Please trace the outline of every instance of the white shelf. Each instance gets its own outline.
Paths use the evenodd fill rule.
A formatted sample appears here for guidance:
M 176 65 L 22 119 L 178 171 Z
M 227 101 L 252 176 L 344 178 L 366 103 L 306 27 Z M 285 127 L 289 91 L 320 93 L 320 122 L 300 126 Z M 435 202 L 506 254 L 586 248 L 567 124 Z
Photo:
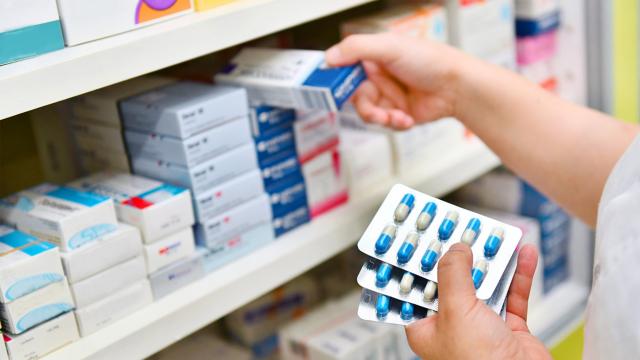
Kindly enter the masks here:
M 468 144 L 449 150 L 435 162 L 431 163 L 423 175 L 405 179 L 393 179 L 372 189 L 368 196 L 358 198 L 307 225 L 295 230 L 261 249 L 224 267 L 98 332 L 82 339 L 46 357 L 47 360 L 98 359 L 139 359 L 150 355 L 190 334 L 248 302 L 295 277 L 353 245 L 362 233 L 392 184 L 396 182 L 401 182 L 436 196 L 443 195 L 499 165 L 499 160 L 480 141 L 473 141 Z
M 205 12 L 191 14 L 130 32 L 80 45 L 0 67 L 0 87 L 3 91 L 0 97 L 0 120 L 24 112 L 173 65 L 331 14 L 372 1 L 371 0 L 238 0 L 232 3 Z

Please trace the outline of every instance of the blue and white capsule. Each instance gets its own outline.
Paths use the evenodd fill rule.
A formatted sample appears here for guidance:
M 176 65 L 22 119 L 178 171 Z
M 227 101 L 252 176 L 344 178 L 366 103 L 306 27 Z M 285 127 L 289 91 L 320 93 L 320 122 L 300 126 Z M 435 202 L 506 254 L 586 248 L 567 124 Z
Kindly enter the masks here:
M 390 310 L 390 300 L 388 296 L 378 294 L 376 304 L 376 315 L 380 320 L 384 320 L 388 314 Z
M 409 272 L 405 272 L 402 277 L 399 284 L 399 290 L 402 295 L 406 295 L 410 293 L 413 287 L 414 280 L 415 278 L 413 274 Z
M 375 244 L 375 253 L 379 255 L 383 254 L 387 252 L 391 246 L 396 236 L 397 229 L 395 225 L 389 224 L 384 227 Z
M 428 281 L 423 291 L 423 299 L 425 302 L 429 302 L 433 301 L 436 297 L 437 289 L 437 283 L 436 283 L 432 281 Z
M 438 240 L 433 240 L 426 251 L 421 260 L 421 269 L 424 273 L 433 270 L 439 259 L 441 253 L 442 247 L 442 243 Z
M 397 255 L 397 259 L 398 263 L 402 265 L 407 263 L 412 257 L 415 251 L 418 246 L 420 239 L 420 234 L 414 232 L 410 232 L 406 237 L 404 241 L 398 250 Z
M 474 265 L 471 272 L 471 275 L 475 289 L 478 289 L 481 285 L 486 275 L 488 266 L 486 261 L 484 260 L 478 260 Z
M 457 211 L 452 210 L 447 212 L 438 230 L 438 235 L 440 240 L 445 241 L 449 239 L 452 235 L 458 223 L 459 215 Z
M 495 227 L 491 232 L 485 243 L 484 248 L 484 253 L 485 257 L 490 258 L 494 257 L 498 252 L 500 248 L 503 241 L 504 235 L 504 229 L 499 227 Z
M 387 286 L 391 278 L 393 268 L 392 267 L 392 266 L 386 263 L 381 263 L 378 268 L 376 274 L 376 286 L 380 288 L 383 288 Z
M 413 318 L 414 314 L 414 305 L 408 302 L 403 302 L 401 308 L 400 315 L 402 320 L 407 321 L 411 320 Z
M 461 237 L 461 242 L 462 242 L 472 247 L 478 237 L 481 229 L 481 221 L 477 218 L 473 218 L 469 220 L 466 228 Z
M 437 210 L 437 205 L 433 202 L 428 202 L 424 207 L 418 217 L 416 221 L 416 229 L 421 232 L 425 231 L 429 226 L 432 222 L 436 214 Z
M 394 213 L 394 220 L 398 223 L 403 223 L 406 219 L 413 208 L 414 207 L 415 199 L 414 195 L 407 193 L 402 198 L 400 202 L 397 206 Z

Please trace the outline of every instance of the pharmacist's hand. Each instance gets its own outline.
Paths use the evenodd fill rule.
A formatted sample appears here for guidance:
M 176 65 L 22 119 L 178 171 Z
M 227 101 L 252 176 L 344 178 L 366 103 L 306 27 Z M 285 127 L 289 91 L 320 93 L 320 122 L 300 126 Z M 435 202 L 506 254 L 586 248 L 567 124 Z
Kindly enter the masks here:
M 446 359 L 551 359 L 550 355 L 542 343 L 530 333 L 526 324 L 529 292 L 537 263 L 537 250 L 532 246 L 523 246 L 519 253 L 516 273 L 512 282 L 507 300 L 507 316 L 505 322 L 485 304 L 476 298 L 471 276 L 472 253 L 466 244 L 455 244 L 441 259 L 438 266 L 438 276 L 439 310 L 438 314 L 411 324 L 406 330 L 409 343 L 413 351 L 422 358 L 431 360 Z
M 326 51 L 326 61 L 331 66 L 343 66 L 362 61 L 369 79 L 363 83 L 355 94 L 353 101 L 360 115 L 367 121 L 399 129 L 406 129 L 417 123 L 435 120 L 449 116 L 454 116 L 457 96 L 457 84 L 456 68 L 462 65 L 469 58 L 457 50 L 446 45 L 422 39 L 417 39 L 389 33 L 370 35 L 352 35 Z

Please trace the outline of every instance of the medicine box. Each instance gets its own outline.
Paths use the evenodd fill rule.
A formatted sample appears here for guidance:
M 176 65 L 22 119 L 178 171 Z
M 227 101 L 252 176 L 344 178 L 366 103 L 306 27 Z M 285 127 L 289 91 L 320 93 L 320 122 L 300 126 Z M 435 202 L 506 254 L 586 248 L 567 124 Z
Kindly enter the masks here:
M 274 107 L 266 105 L 257 105 L 255 106 L 251 106 L 249 111 L 251 130 L 254 137 L 259 137 L 273 131 L 277 131 L 281 128 L 290 126 L 296 119 L 296 114 L 295 109 Z
M 193 11 L 192 0 L 156 1 L 122 0 L 112 0 L 108 2 L 101 2 L 81 0 L 58 0 L 58 7 L 61 16 L 66 44 L 70 46 L 118 34 L 185 14 Z
M 7 303 L 33 292 L 52 283 L 64 281 L 64 273 L 61 265 L 58 248 L 53 244 L 39 240 L 32 236 L 14 229 L 0 225 L 0 299 L 2 303 Z
M 249 201 L 259 196 L 264 193 L 264 187 L 261 172 L 257 169 L 255 169 L 232 179 L 194 197 L 194 206 L 198 222 L 204 222 L 234 207 Z
M 524 18 L 531 19 L 539 18 L 549 13 L 556 11 L 560 8 L 559 0 L 515 0 L 515 7 L 516 17 L 520 18 Z
M 38 186 L 16 193 L 3 200 L 3 210 L 0 215 L 5 217 L 9 223 L 15 223 L 20 230 L 33 235 L 43 240 L 49 241 L 60 247 L 63 252 L 74 250 L 95 240 L 117 228 L 117 221 L 113 202 L 110 198 L 90 192 L 63 186 L 58 186 L 45 183 Z
M 108 170 L 112 171 L 129 172 L 130 168 L 129 159 L 125 153 L 106 151 L 99 149 L 86 149 L 78 148 L 77 150 L 80 169 L 82 174 L 90 174 Z
M 21 297 L 9 303 L 1 304 L 0 309 L 3 329 L 13 334 L 19 334 L 57 316 L 73 309 L 74 305 L 66 279 L 56 282 Z
M 112 267 L 90 277 L 78 282 L 70 284 L 70 289 L 76 304 L 76 308 L 81 309 L 90 305 L 140 280 L 145 279 L 147 275 L 145 261 L 141 253 L 140 255 Z
M 307 202 L 306 187 L 304 182 L 304 178 L 301 175 L 297 174 L 281 180 L 266 189 L 270 199 L 272 211 L 275 216 L 284 214 L 298 208 L 303 204 L 306 208 Z
M 72 130 L 75 143 L 78 148 L 87 152 L 115 152 L 123 155 L 122 157 L 126 160 L 126 148 L 120 127 L 114 127 L 81 119 L 73 119 L 70 125 Z
M 342 162 L 338 147 L 333 148 L 316 156 L 302 165 L 302 170 L 306 187 L 308 204 L 311 216 L 313 218 L 323 214 L 348 201 L 348 193 L 346 180 L 342 166 Z
M 73 312 L 69 312 L 18 335 L 3 333 L 4 341 L 8 352 L 12 360 L 30 360 L 40 358 L 47 354 L 72 342 L 79 338 L 75 317 Z
M 223 86 L 216 86 L 193 82 L 182 81 L 155 89 L 139 95 L 128 98 L 120 102 L 120 109 L 124 126 L 128 129 L 171 136 L 183 139 L 188 138 L 210 128 L 238 118 L 245 118 L 248 113 L 247 95 L 245 89 Z
M 337 113 L 333 113 L 324 111 L 298 111 L 298 119 L 294 124 L 294 128 L 296 144 L 296 150 L 301 163 L 304 163 L 315 156 L 336 146 L 339 144 L 339 130 Z
M 20 0 L 18 1 L 3 1 L 0 5 L 0 65 L 39 55 L 64 48 L 61 26 L 55 0 Z
M 142 254 L 142 243 L 139 230 L 132 226 L 120 222 L 116 231 L 112 232 L 101 237 L 92 243 L 71 252 L 61 254 L 64 271 L 70 283 L 73 284 L 79 282 L 108 269 L 118 264 Z
M 518 18 L 516 19 L 515 28 L 517 37 L 537 36 L 547 32 L 556 30 L 560 27 L 561 21 L 560 11 L 555 11 L 534 19 Z
M 114 128 L 121 129 L 121 123 L 118 105 L 118 101 L 175 82 L 175 79 L 157 76 L 143 76 L 107 87 L 76 97 L 71 100 L 71 110 L 76 122 L 88 122 L 105 125 Z
M 243 87 L 247 89 L 249 98 L 252 103 L 288 108 L 307 109 L 319 109 L 331 111 L 337 111 L 349 98 L 360 84 L 367 77 L 364 70 L 360 64 L 345 67 L 331 68 L 324 65 L 324 52 L 315 50 L 272 49 L 267 48 L 243 48 L 223 71 L 215 76 L 216 83 Z
M 270 243 L 274 240 L 274 232 L 271 223 L 264 223 L 246 231 L 229 243 L 227 247 L 218 247 L 214 249 L 209 249 L 203 256 L 202 260 L 205 273 L 211 272 L 235 260 L 243 257 L 263 246 Z M 202 241 L 197 242 L 202 243 Z
M 390 32 L 418 38 L 425 38 L 442 42 L 447 42 L 447 18 L 445 9 L 441 5 L 433 4 L 421 5 L 397 5 L 371 15 L 349 20 L 342 24 L 340 28 L 341 36 L 344 37 L 355 34 Z
M 129 153 L 132 158 L 141 157 L 162 160 L 186 167 L 195 166 L 204 162 L 225 152 L 252 141 L 247 117 L 240 117 L 202 132 L 186 139 L 180 139 L 175 137 L 152 133 L 146 133 L 130 130 L 125 131 L 125 136 Z
M 293 127 L 286 126 L 255 138 L 256 149 L 257 153 L 258 163 L 263 164 L 271 159 L 285 153 L 296 151 Z
M 393 175 L 393 163 L 390 139 L 386 134 L 380 132 L 364 131 L 360 131 L 348 129 L 340 129 L 340 148 L 342 159 L 344 163 L 343 168 L 345 172 L 348 184 L 350 195 L 365 195 L 371 187 L 389 180 Z
M 143 279 L 91 305 L 75 311 L 79 330 L 83 337 L 95 332 L 136 311 L 151 303 L 153 299 L 150 287 L 148 280 Z
M 194 253 L 188 257 L 175 263 L 165 267 L 149 275 L 149 279 L 153 294 L 155 300 L 159 299 L 182 287 L 191 283 L 203 277 L 204 273 L 202 258 L 204 254 L 207 250 L 200 248 Z
M 150 243 L 175 232 L 194 223 L 194 217 L 190 192 L 186 189 L 138 176 L 122 173 L 105 172 L 74 181 L 69 185 L 113 198 L 115 203 L 118 217 L 121 221 L 137 227 L 141 232 L 144 243 Z
M 274 232 L 276 237 L 279 237 L 292 230 L 310 221 L 310 215 L 308 207 L 306 203 L 307 202 L 299 204 L 296 208 L 293 208 L 286 212 L 276 215 L 274 213 L 273 224 Z
M 301 176 L 301 169 L 299 160 L 295 151 L 290 151 L 268 159 L 263 162 L 260 166 L 265 187 L 270 188 L 284 179 L 294 176 Z
M 195 247 L 193 231 L 192 227 L 188 227 L 151 244 L 145 245 L 144 250 L 147 266 L 147 272 L 150 274 L 163 267 L 173 263 L 190 255 L 195 251 Z

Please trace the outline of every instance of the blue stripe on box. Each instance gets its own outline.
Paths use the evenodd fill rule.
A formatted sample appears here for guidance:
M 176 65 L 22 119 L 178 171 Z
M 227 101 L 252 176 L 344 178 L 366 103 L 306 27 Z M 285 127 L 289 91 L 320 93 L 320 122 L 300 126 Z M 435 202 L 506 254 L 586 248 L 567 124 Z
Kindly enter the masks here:
M 22 252 L 30 256 L 35 256 L 39 254 L 47 251 L 56 247 L 53 244 L 39 240 L 35 237 L 17 230 L 16 230 L 1 237 L 0 238 L 0 242 L 9 246 L 15 248 L 25 247 L 19 250 L 23 251 Z
M 92 207 L 110 199 L 111 198 L 97 194 L 89 192 L 77 190 L 72 188 L 64 187 L 59 187 L 56 189 L 48 192 L 46 195 L 60 199 L 72 202 L 83 205 L 88 207 Z
M 302 85 L 315 87 L 330 88 L 337 107 L 340 108 L 348 100 L 358 87 L 366 78 L 366 73 L 361 64 L 357 64 L 349 66 L 329 68 L 322 65 L 315 70 L 305 81 Z
M 158 192 L 166 192 L 172 195 L 177 195 L 186 191 L 186 189 L 168 184 L 164 184 L 162 185 L 157 187 L 153 189 L 143 193 L 142 193 L 136 196 L 142 198 L 148 197 L 148 196 Z
M 554 11 L 539 18 L 535 19 L 516 18 L 516 37 L 522 37 L 537 36 L 548 32 L 556 30 L 560 27 L 561 22 L 560 11 Z
M 29 26 L 0 33 L 0 65 L 39 55 L 64 48 L 64 43 L 60 21 L 56 20 L 50 22 Z

